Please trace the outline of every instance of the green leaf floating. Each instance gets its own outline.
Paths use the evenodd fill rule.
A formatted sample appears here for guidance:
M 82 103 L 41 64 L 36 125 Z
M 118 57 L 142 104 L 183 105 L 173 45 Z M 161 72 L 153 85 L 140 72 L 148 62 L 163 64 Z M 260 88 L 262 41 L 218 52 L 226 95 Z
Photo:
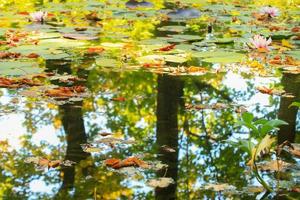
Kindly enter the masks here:
M 211 51 L 206 51 L 202 52 L 195 52 L 191 55 L 196 58 L 201 58 L 201 61 L 211 63 L 233 63 L 240 62 L 247 57 L 243 54 L 234 52 L 218 51 L 213 52 Z
M 184 32 L 187 28 L 184 26 L 162 26 L 164 27 L 159 27 L 158 30 L 161 31 L 176 32 Z
M 9 51 L 12 52 L 20 53 L 24 55 L 27 55 L 31 53 L 35 53 L 45 59 L 61 59 L 70 57 L 71 56 L 63 51 L 62 50 L 62 49 L 80 47 L 86 45 L 86 43 L 81 41 L 71 40 L 58 38 L 56 39 L 49 39 L 41 40 L 39 44 L 37 45 L 28 45 L 18 46 L 10 49 Z
M 117 67 L 121 65 L 119 64 L 121 63 L 117 62 L 117 60 L 109 58 L 97 58 L 96 60 L 96 64 L 102 67 Z
M 32 74 L 36 73 L 40 73 L 44 70 L 43 69 L 39 67 L 37 63 L 33 62 L 12 61 L 11 61 L 2 61 L 4 62 L 0 62 L 0 72 L 1 76 L 18 76 Z
M 190 41 L 190 42 L 203 40 L 204 38 L 200 36 L 196 35 L 168 35 L 172 38 L 169 39 L 170 42 L 173 38 L 175 40 Z
M 183 63 L 187 61 L 188 60 L 185 54 L 176 54 L 174 55 L 149 55 L 137 58 L 137 60 L 140 64 L 151 63 L 159 63 L 163 62 L 178 63 Z

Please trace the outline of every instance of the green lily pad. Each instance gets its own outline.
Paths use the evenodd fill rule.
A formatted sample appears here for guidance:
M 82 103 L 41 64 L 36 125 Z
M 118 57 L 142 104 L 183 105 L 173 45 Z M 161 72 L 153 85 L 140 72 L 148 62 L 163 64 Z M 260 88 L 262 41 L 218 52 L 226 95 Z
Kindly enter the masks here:
M 300 50 L 294 50 L 296 51 L 292 51 L 284 52 L 287 54 L 298 60 L 300 60 Z
M 245 55 L 240 53 L 233 52 L 219 51 L 207 51 L 203 52 L 196 52 L 192 53 L 192 56 L 196 58 L 201 58 L 201 61 L 212 63 L 231 63 L 238 62 L 242 61 L 245 57 Z
M 203 39 L 203 37 L 196 35 L 168 35 L 172 38 L 177 39 L 185 41 L 191 41 L 189 42 L 195 41 L 199 41 Z
M 265 36 L 269 36 L 274 40 L 288 39 L 294 35 L 292 32 L 288 31 L 276 31 L 278 32 L 273 32 L 268 34 L 264 34 Z
M 184 32 L 187 28 L 184 26 L 162 26 L 164 27 L 159 27 L 158 30 L 161 31 L 176 32 Z
M 96 64 L 102 67 L 117 67 L 121 64 L 117 62 L 117 60 L 109 58 L 100 58 L 96 59 Z
M 164 62 L 177 63 L 183 63 L 187 61 L 188 60 L 185 54 L 177 54 L 175 55 L 149 55 L 137 58 L 137 60 L 140 64 L 151 63 L 160 63 Z
M 6 76 L 18 76 L 31 74 L 40 73 L 43 71 L 38 65 L 38 64 L 34 62 L 10 61 L 1 61 L 0 64 L 0 74 Z

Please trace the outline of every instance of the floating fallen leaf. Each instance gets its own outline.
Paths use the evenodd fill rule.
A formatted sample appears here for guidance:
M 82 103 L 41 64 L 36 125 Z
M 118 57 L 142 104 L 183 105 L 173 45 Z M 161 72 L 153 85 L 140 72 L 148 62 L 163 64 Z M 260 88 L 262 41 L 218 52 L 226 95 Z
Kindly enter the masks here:
M 195 105 L 189 104 L 185 104 L 185 108 L 189 110 L 192 109 L 198 110 L 209 109 L 220 110 L 225 109 L 229 107 L 229 105 L 221 103 L 216 103 L 211 105 L 201 104 Z
M 172 178 L 166 177 L 162 177 L 155 179 L 149 179 L 151 180 L 147 181 L 147 185 L 148 185 L 155 188 L 165 188 L 169 186 L 170 185 L 175 184 L 175 182 Z
M 96 143 L 100 143 L 105 144 L 113 148 L 114 148 L 116 144 L 135 144 L 135 140 L 134 139 L 130 139 L 126 140 L 118 138 L 112 137 L 106 137 L 102 138 L 96 141 Z
M 176 44 L 170 44 L 172 45 L 168 45 L 164 47 L 157 49 L 160 51 L 169 51 L 173 50 L 176 46 Z
M 252 14 L 252 15 L 256 20 L 261 21 L 265 21 L 269 19 L 269 16 L 267 14 L 253 13 Z
M 68 167 L 73 166 L 75 163 L 76 165 L 76 162 L 68 160 L 63 160 L 65 161 L 62 161 L 61 165 Z
M 18 88 L 24 86 L 39 86 L 42 84 L 39 81 L 26 78 L 16 78 L 14 79 L 10 78 L 0 77 L 0 87 L 9 88 Z
M 81 146 L 84 152 L 91 153 L 98 153 L 102 151 L 104 149 L 96 147 L 92 144 L 86 143 L 88 144 L 81 144 Z
M 300 187 L 293 187 L 291 190 L 291 192 L 293 192 L 300 193 Z
M 298 66 L 300 65 L 300 61 L 295 59 L 294 58 L 290 56 L 286 56 L 285 59 L 285 63 L 283 64 Z
M 122 102 L 126 100 L 126 98 L 122 96 L 118 97 L 111 98 L 112 101 L 117 101 Z
M 162 145 L 164 146 L 161 146 L 161 150 L 165 152 L 173 153 L 177 151 L 176 150 L 166 145 Z
M 24 160 L 25 163 L 33 163 L 42 168 L 55 168 L 61 165 L 67 166 L 71 166 L 71 165 L 75 164 L 75 162 L 67 160 L 63 161 L 59 160 L 49 160 L 45 158 L 37 157 L 29 157 Z
M 285 146 L 286 147 L 288 148 L 286 150 L 293 155 L 299 158 L 300 158 L 300 145 L 296 143 L 291 143 L 288 141 L 283 142 L 282 144 L 278 145 L 277 150 L 277 154 L 280 155 Z M 294 102 L 294 105 L 297 105 L 297 102 Z M 292 106 L 293 106 L 293 104 L 289 105 Z
M 209 70 L 205 69 L 207 68 L 201 67 L 190 66 L 187 70 L 188 73 L 203 73 L 203 74 L 207 72 Z
M 273 89 L 268 88 L 264 86 L 259 86 L 255 88 L 260 92 L 264 94 L 270 94 L 271 95 L 273 91 Z
M 259 86 L 255 88 L 260 92 L 264 94 L 273 95 L 283 96 L 286 95 L 286 97 L 293 97 L 292 94 L 287 93 L 286 94 L 284 90 L 280 90 L 268 88 L 264 86 Z
M 287 168 L 292 166 L 292 164 L 285 162 L 281 160 L 273 160 L 271 161 L 262 163 L 258 163 L 257 166 L 258 169 L 264 171 L 281 171 L 285 169 L 287 169 Z
M 74 97 L 80 95 L 80 94 L 85 92 L 85 87 L 81 86 L 74 86 L 72 87 L 60 87 L 52 89 L 46 90 L 45 92 L 46 96 L 55 97 Z
M 8 59 L 17 58 L 21 57 L 21 54 L 19 53 L 5 52 L 0 52 L 0 59 Z
M 264 188 L 259 186 L 246 186 L 248 187 L 244 187 L 243 190 L 245 192 L 250 194 L 263 192 L 264 190 Z
M 162 63 L 144 63 L 142 66 L 146 68 L 155 67 L 161 67 L 162 65 Z
M 125 167 L 132 167 L 130 166 L 140 167 L 145 169 L 149 168 L 149 165 L 145 162 L 136 157 L 130 157 L 123 160 L 118 159 L 114 158 L 108 159 L 105 160 L 104 163 L 106 166 L 111 167 L 115 169 L 119 169 Z
M 217 184 L 208 184 L 204 186 L 204 189 L 209 190 L 213 190 L 217 192 L 227 190 L 234 190 L 237 188 L 234 186 L 230 185 L 226 183 L 222 184 L 219 184 L 215 183 Z
M 235 111 L 237 113 L 242 113 L 240 114 L 247 112 L 248 112 L 247 108 L 243 106 L 240 106 L 236 108 Z
M 98 21 L 102 20 L 98 17 L 98 13 L 94 11 L 90 13 L 85 16 L 86 18 L 86 19 L 94 21 Z
M 26 56 L 28 58 L 38 58 L 39 56 L 39 55 L 35 53 L 31 53 Z
M 93 46 L 95 47 L 90 47 L 87 49 L 87 53 L 92 54 L 98 54 L 102 53 L 105 49 L 103 47 L 99 46 Z
M 296 32 L 295 33 L 300 31 L 300 27 L 298 26 L 297 27 L 293 27 L 291 30 L 292 32 Z
M 77 27 L 75 28 L 74 29 L 74 30 L 79 31 L 86 31 L 88 29 L 84 27 Z
M 68 83 L 78 82 L 81 81 L 85 81 L 85 79 L 81 78 L 71 75 L 54 75 L 56 76 L 51 76 L 50 80 L 59 80 L 59 82 Z
M 0 78 L 0 87 L 11 88 L 18 88 L 19 86 L 20 85 L 16 83 L 18 82 L 12 79 L 1 77 Z
M 99 133 L 99 135 L 104 137 L 107 136 L 111 136 L 112 134 L 113 133 L 103 132 L 101 133 Z

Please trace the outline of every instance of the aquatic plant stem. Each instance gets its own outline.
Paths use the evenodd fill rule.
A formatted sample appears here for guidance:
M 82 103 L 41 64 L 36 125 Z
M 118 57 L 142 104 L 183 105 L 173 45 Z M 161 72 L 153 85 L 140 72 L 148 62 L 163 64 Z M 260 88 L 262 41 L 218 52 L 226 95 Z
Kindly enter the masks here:
M 271 193 L 273 191 L 269 186 L 263 179 L 260 175 L 255 161 L 254 159 L 254 167 L 253 172 L 258 181 L 267 191 Z

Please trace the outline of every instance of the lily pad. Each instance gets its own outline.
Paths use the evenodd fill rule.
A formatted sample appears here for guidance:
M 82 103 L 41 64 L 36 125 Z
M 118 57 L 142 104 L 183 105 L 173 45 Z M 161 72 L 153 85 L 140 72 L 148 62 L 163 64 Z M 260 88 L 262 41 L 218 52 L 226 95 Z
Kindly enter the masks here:
M 37 63 L 33 62 L 12 61 L 3 61 L 5 62 L 0 62 L 0 73 L 3 77 L 3 75 L 14 76 L 18 76 L 31 74 L 40 73 L 43 71 L 42 68 L 39 67 Z
M 181 35 L 177 34 L 179 35 L 168 35 L 171 37 L 175 39 L 178 39 L 192 42 L 193 41 L 199 41 L 203 39 L 203 37 L 196 35 Z
M 164 27 L 159 27 L 158 30 L 160 31 L 175 32 L 184 32 L 187 28 L 184 26 L 162 26 Z
M 218 51 L 206 51 L 202 52 L 196 52 L 191 55 L 196 58 L 201 58 L 201 62 L 202 61 L 210 63 L 233 63 L 240 62 L 247 57 L 243 54 L 234 52 Z
M 100 58 L 96 59 L 96 64 L 102 67 L 115 67 L 119 66 L 119 62 L 118 64 L 117 60 L 109 58 Z
M 70 33 L 68 34 L 63 34 L 63 37 L 68 39 L 81 40 L 96 40 L 100 38 L 98 36 L 83 34 Z
M 175 55 L 149 55 L 137 58 L 137 60 L 140 64 L 151 63 L 162 63 L 166 62 L 177 63 L 183 63 L 187 61 L 188 60 L 185 54 L 177 54 Z
M 201 14 L 199 10 L 191 8 L 189 9 L 180 9 L 173 11 L 172 11 L 167 14 L 170 18 L 179 19 L 187 19 L 196 18 L 200 17 Z

